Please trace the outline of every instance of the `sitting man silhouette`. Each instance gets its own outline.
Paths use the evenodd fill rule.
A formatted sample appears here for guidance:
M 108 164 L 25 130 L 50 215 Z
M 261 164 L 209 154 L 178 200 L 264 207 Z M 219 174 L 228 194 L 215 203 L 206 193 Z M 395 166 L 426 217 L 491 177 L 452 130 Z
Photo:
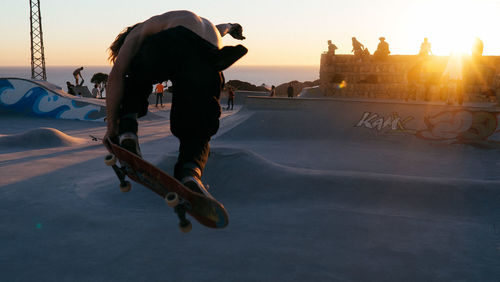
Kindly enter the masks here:
M 378 45 L 377 49 L 374 53 L 374 59 L 379 60 L 383 60 L 387 58 L 390 53 L 389 48 L 389 44 L 385 41 L 385 37 L 380 37 L 379 40 L 380 41 Z

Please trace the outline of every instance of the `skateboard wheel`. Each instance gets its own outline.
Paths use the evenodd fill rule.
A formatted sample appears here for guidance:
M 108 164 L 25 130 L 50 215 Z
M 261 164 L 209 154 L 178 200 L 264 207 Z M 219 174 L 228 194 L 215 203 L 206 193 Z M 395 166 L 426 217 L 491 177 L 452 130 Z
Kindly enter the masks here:
M 107 166 L 112 166 L 116 164 L 116 159 L 115 155 L 111 154 L 107 154 L 109 155 L 106 155 L 104 161 Z
M 165 196 L 165 200 L 168 206 L 173 207 L 177 206 L 179 203 L 180 200 L 177 194 L 178 193 L 170 192 Z
M 179 223 L 179 227 L 181 231 L 181 232 L 186 233 L 190 232 L 192 229 L 192 225 L 190 221 L 189 220 L 185 220 L 185 222 L 183 222 Z
M 123 184 L 120 184 L 120 188 L 121 192 L 125 193 L 130 191 L 131 189 L 131 183 L 129 181 L 125 181 Z

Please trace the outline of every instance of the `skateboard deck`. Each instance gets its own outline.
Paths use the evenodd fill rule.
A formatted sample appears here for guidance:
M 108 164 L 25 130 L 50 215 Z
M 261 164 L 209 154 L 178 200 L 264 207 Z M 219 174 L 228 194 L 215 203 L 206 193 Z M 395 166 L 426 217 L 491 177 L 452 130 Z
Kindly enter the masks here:
M 213 228 L 223 228 L 227 226 L 228 222 L 228 215 L 223 205 L 216 200 L 210 195 L 206 195 L 194 192 L 182 184 L 176 179 L 135 154 L 124 149 L 107 138 L 106 142 L 111 146 L 112 154 L 106 156 L 105 160 L 106 164 L 112 166 L 120 181 L 120 189 L 124 192 L 128 192 L 131 186 L 130 182 L 125 180 L 125 176 L 138 183 L 143 185 L 163 198 L 164 198 L 169 206 L 173 206 L 180 220 L 179 226 L 183 232 L 188 232 L 191 228 L 191 223 L 186 219 L 185 214 L 187 213 L 197 220 L 200 224 Z M 116 163 L 117 159 L 121 166 Z

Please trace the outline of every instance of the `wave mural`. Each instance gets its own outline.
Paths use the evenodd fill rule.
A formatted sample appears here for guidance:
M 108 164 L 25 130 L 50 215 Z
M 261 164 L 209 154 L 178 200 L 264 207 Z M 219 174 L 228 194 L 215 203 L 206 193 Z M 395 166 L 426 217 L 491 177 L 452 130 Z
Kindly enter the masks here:
M 106 114 L 106 110 L 104 105 L 100 105 L 99 102 L 92 99 L 76 97 L 68 94 L 53 85 L 43 82 L 18 78 L 0 78 L 0 109 L 36 116 L 63 119 L 71 119 L 93 121 L 104 121 Z

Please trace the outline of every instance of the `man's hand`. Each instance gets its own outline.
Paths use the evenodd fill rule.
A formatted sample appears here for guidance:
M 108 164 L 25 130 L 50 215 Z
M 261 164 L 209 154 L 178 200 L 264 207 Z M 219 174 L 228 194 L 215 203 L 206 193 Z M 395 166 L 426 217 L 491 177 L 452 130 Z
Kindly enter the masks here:
M 243 30 L 241 25 L 236 23 L 235 24 L 231 24 L 231 27 L 228 33 L 234 38 L 239 40 L 243 40 L 246 39 L 243 35 Z

